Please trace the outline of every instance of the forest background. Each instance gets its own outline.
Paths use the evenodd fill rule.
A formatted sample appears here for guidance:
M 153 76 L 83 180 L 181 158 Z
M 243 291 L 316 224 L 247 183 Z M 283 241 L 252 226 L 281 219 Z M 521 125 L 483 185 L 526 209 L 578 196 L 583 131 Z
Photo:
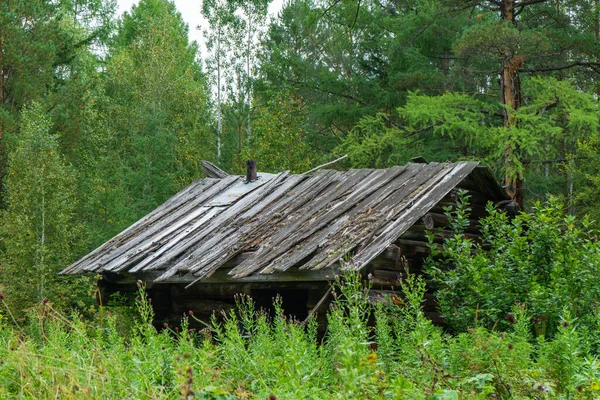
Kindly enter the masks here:
M 275 18 L 267 19 L 268 1 L 203 0 L 200 11 L 209 28 L 202 31 L 206 53 L 201 60 L 197 43 L 188 41 L 188 27 L 169 0 L 143 0 L 116 19 L 115 2 L 95 0 L 17 0 L 1 3 L 0 16 L 0 280 L 23 308 L 59 293 L 66 306 L 82 296 L 61 282 L 55 272 L 131 224 L 202 174 L 200 160 L 209 160 L 231 173 L 241 173 L 244 159 L 258 159 L 259 170 L 303 172 L 346 152 L 350 157 L 338 167 L 388 167 L 421 155 L 429 161 L 480 160 L 492 168 L 514 198 L 527 204 L 559 195 L 570 215 L 600 216 L 596 206 L 600 174 L 598 96 L 600 92 L 600 4 L 592 0 L 346 1 L 289 0 Z

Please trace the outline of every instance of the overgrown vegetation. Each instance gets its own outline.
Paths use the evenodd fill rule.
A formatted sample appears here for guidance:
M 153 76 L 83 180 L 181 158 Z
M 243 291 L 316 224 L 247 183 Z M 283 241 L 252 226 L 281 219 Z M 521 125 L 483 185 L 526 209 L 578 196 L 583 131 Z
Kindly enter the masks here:
M 551 337 L 555 335 L 562 319 L 566 313 L 577 320 L 579 325 L 591 333 L 589 345 L 600 345 L 600 321 L 598 310 L 600 303 L 600 245 L 596 230 L 592 229 L 590 220 L 586 218 L 579 220 L 565 213 L 558 199 L 551 199 L 546 203 L 537 202 L 529 213 L 521 213 L 513 219 L 489 204 L 487 208 L 489 216 L 481 220 L 482 239 L 478 242 L 460 234 L 469 223 L 468 215 L 470 210 L 467 197 L 463 193 L 455 210 L 445 209 L 455 236 L 444 239 L 440 250 L 434 242 L 435 233 L 429 233 L 431 255 L 428 260 L 427 272 L 431 276 L 439 303 L 440 310 L 452 328 L 458 331 L 466 331 L 475 321 L 482 326 L 503 330 L 507 329 L 514 323 L 513 306 L 525 303 L 533 320 L 536 336 Z
M 568 311 L 562 311 L 552 339 L 532 335 L 532 313 L 526 305 L 513 306 L 513 323 L 504 331 L 491 330 L 479 325 L 457 335 L 449 335 L 425 317 L 421 308 L 425 287 L 421 279 L 408 275 L 401 287 L 406 302 L 401 307 L 383 299 L 375 304 L 368 303 L 367 289 L 356 275 L 349 275 L 336 284 L 336 302 L 328 312 L 329 325 L 325 337 L 319 343 L 315 321 L 311 320 L 306 327 L 282 314 L 281 301 L 275 300 L 275 317 L 271 320 L 263 310 L 256 310 L 250 298 L 239 299 L 238 312 L 228 314 L 222 323 L 214 320 L 211 328 L 198 332 L 187 328 L 192 312 L 182 318 L 181 325 L 156 331 L 152 324 L 152 312 L 143 290 L 139 293 L 135 323 L 124 329 L 118 316 L 103 308 L 94 321 L 84 321 L 77 315 L 66 316 L 56 311 L 51 302 L 41 303 L 30 311 L 29 325 L 18 327 L 9 323 L 10 313 L 4 298 L 0 334 L 0 397 L 6 398 L 41 399 L 60 398 L 219 399 L 310 398 L 433 398 L 438 399 L 483 398 L 596 398 L 600 393 L 600 366 L 590 345 L 594 335 Z M 367 321 L 374 316 L 374 327 Z

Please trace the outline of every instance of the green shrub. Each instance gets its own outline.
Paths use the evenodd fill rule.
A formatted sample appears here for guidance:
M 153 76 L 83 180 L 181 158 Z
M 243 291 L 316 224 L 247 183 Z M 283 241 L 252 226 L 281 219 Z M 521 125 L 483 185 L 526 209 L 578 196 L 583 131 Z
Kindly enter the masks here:
M 448 399 L 469 398 L 592 399 L 600 396 L 600 365 L 590 339 L 594 336 L 568 311 L 561 312 L 554 337 L 532 337 L 530 310 L 523 306 L 512 307 L 513 323 L 503 332 L 489 330 L 480 324 L 454 336 L 433 325 L 425 316 L 421 307 L 425 291 L 424 280 L 408 274 L 401 287 L 404 305 L 381 299 L 374 304 L 368 300 L 368 289 L 357 275 L 346 276 L 335 284 L 336 301 L 328 313 L 329 324 L 325 337 L 319 342 L 315 318 L 305 326 L 283 314 L 281 300 L 274 299 L 274 314 L 271 318 L 248 298 L 239 298 L 237 312 L 230 313 L 222 323 L 216 320 L 201 333 L 189 330 L 186 316 L 177 327 L 166 327 L 159 332 L 151 326 L 153 315 L 142 287 L 136 306 L 136 323 L 127 331 L 122 330 L 129 325 L 118 320 L 128 316 L 103 309 L 95 320 L 85 320 L 76 315 L 68 317 L 56 311 L 51 303 L 42 304 L 32 309 L 28 325 L 19 328 L 7 321 L 8 309 L 4 300 L 0 300 L 5 317 L 0 320 L 0 398 L 31 399 L 198 399 L 209 400 L 264 399 L 274 395 L 278 399 Z
M 512 220 L 504 213 L 488 205 L 489 216 L 481 220 L 482 241 L 478 242 L 458 233 L 444 240 L 441 253 L 433 246 L 434 234 L 429 235 L 432 253 L 428 260 L 426 269 L 436 289 L 440 309 L 450 326 L 458 332 L 463 332 L 476 322 L 481 326 L 502 330 L 508 330 L 513 322 L 512 307 L 524 303 L 532 317 L 535 334 L 548 337 L 553 336 L 561 322 L 560 316 L 565 307 L 580 324 L 591 332 L 597 332 L 598 323 L 597 308 L 600 303 L 600 250 L 597 232 L 591 229 L 589 220 L 576 221 L 575 217 L 566 215 L 557 199 L 551 199 L 546 204 L 536 203 L 530 213 L 521 213 Z M 459 229 L 467 218 L 469 209 L 464 199 L 455 210 L 446 210 L 452 221 L 452 229 Z M 443 268 L 442 265 L 453 265 L 451 269 Z

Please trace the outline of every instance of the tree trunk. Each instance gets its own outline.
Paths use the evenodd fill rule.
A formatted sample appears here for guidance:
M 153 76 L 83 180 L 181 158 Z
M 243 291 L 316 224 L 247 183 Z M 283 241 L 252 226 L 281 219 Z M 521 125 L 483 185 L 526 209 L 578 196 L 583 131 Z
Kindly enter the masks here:
M 516 123 L 514 114 L 520 104 L 520 93 L 519 70 L 523 66 L 524 58 L 507 52 L 504 56 L 502 68 L 501 85 L 501 94 L 504 107 L 504 125 L 505 129 L 510 130 Z M 518 147 L 513 148 L 509 140 L 505 146 L 504 159 L 504 165 L 506 169 L 505 180 L 506 191 L 513 200 L 517 202 L 522 209 L 523 207 L 523 183 L 521 174 L 511 173 L 513 168 L 512 161 L 513 155 L 519 151 Z M 501 16 L 504 21 L 514 24 L 516 24 L 514 10 L 515 0 L 502 0 L 501 7 Z
M 222 127 L 221 100 L 221 30 L 222 28 L 219 22 L 217 37 L 216 59 L 217 67 L 217 162 L 220 163 L 221 161 L 221 149 Z
M 247 112 L 247 142 L 250 143 L 251 133 L 251 118 L 250 114 L 251 104 L 251 87 L 252 83 L 251 76 L 250 60 L 251 56 L 252 32 L 252 15 L 253 11 L 251 2 L 248 2 L 248 24 L 247 47 L 247 60 L 246 58 L 247 66 L 247 74 L 246 78 L 247 82 L 246 92 Z

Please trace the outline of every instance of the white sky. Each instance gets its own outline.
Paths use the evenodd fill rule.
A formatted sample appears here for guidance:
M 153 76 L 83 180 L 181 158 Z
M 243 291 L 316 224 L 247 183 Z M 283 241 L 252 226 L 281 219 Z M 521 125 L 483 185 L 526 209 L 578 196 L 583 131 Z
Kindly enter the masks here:
M 202 0 L 173 0 L 178 10 L 189 27 L 189 35 L 190 41 L 194 40 L 198 42 L 201 52 L 204 52 L 205 48 L 202 38 L 201 30 L 195 28 L 200 25 L 204 29 L 206 25 L 200 13 L 201 4 Z M 117 0 L 117 14 L 119 17 L 122 13 L 131 9 L 132 5 L 137 4 L 139 0 Z M 276 15 L 283 6 L 283 0 L 273 0 L 269 6 L 269 15 Z

